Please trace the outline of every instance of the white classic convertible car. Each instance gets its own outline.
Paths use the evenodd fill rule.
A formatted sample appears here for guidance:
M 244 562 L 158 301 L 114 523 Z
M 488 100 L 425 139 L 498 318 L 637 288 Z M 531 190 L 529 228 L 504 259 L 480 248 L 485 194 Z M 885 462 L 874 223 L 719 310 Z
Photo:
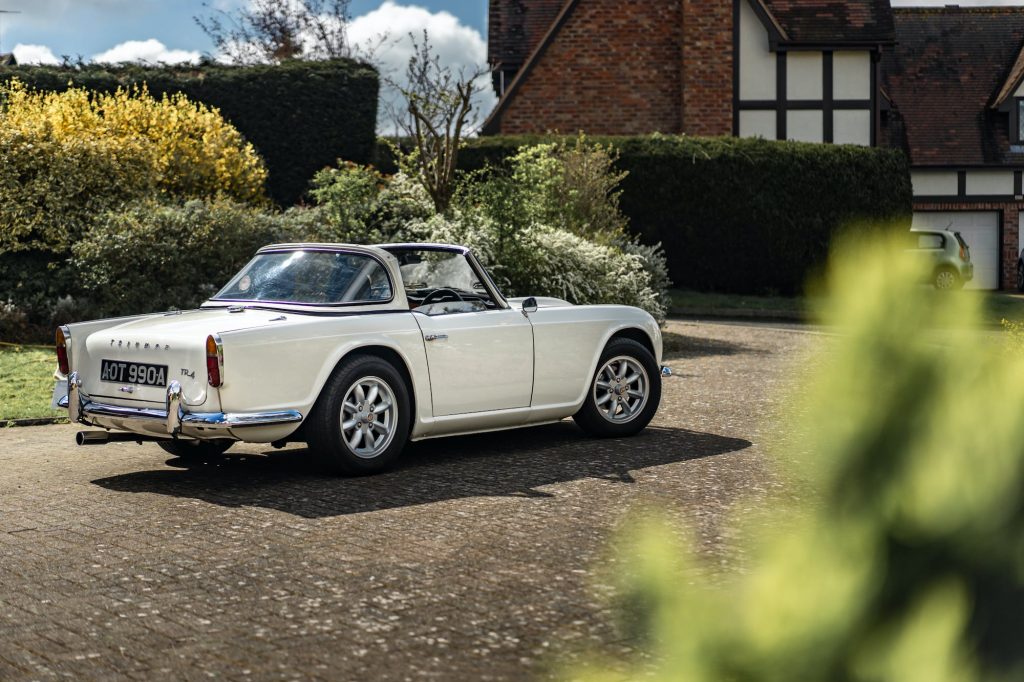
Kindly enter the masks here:
M 585 431 L 598 436 L 629 436 L 642 430 L 654 416 L 661 398 L 662 340 L 657 322 L 644 310 L 623 306 L 578 306 L 553 298 L 506 299 L 468 248 L 448 245 L 398 244 L 371 247 L 334 244 L 285 244 L 264 247 L 223 289 L 198 309 L 71 324 L 57 329 L 58 372 L 54 403 L 68 408 L 71 421 L 105 429 L 79 432 L 78 444 L 100 444 L 113 441 L 155 441 L 168 452 L 184 458 L 219 456 L 235 442 L 272 443 L 304 442 L 327 467 L 339 473 L 364 474 L 382 470 L 394 462 L 408 441 L 550 423 L 572 416 Z

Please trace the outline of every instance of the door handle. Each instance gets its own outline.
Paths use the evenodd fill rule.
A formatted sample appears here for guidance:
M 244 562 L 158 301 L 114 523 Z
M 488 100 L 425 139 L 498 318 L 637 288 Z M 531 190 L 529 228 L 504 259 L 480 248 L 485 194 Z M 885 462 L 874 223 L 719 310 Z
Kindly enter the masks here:
M 429 334 L 425 336 L 425 341 L 443 341 L 448 339 L 448 334 Z

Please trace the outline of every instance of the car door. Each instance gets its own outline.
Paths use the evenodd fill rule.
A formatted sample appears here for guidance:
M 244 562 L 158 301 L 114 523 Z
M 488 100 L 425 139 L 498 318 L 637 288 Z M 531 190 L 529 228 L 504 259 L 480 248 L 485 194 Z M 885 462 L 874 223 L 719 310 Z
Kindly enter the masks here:
M 519 310 L 499 309 L 431 316 L 413 312 L 423 334 L 429 372 L 434 416 L 438 417 L 526 407 L 530 406 L 533 384 L 534 342 L 531 322 Z

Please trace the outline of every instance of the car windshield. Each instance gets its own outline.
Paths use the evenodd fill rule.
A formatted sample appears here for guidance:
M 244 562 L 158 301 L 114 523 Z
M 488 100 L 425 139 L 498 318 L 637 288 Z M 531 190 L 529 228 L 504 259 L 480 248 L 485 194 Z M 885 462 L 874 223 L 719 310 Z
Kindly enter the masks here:
M 297 250 L 259 254 L 215 296 L 213 300 L 240 301 L 260 301 L 317 305 L 332 305 L 363 302 L 382 302 L 392 300 L 392 290 L 388 275 L 379 261 L 367 255 L 345 252 Z

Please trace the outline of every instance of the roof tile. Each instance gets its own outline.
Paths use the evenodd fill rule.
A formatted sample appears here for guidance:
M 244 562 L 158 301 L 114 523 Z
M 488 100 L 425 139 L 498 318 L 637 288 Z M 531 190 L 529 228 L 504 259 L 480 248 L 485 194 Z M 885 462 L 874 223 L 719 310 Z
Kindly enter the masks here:
M 898 115 L 887 123 L 887 134 L 907 150 L 913 165 L 998 165 L 1024 162 L 1024 155 L 1011 149 L 1009 141 L 1009 116 L 990 108 L 1009 75 L 1024 42 L 1024 7 L 999 7 L 965 8 L 946 7 L 942 8 L 894 8 L 897 45 L 883 55 L 883 87 Z

